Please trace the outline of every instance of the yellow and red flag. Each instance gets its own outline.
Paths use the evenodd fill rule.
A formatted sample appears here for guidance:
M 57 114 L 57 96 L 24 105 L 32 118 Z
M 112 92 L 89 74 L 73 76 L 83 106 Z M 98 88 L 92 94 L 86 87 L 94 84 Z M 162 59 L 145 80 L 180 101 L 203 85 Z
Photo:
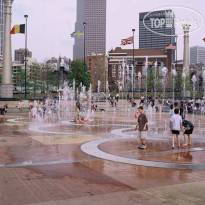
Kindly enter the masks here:
M 23 33 L 24 35 L 25 31 L 25 24 L 21 24 L 19 25 L 15 25 L 10 32 L 10 34 L 14 34 Z

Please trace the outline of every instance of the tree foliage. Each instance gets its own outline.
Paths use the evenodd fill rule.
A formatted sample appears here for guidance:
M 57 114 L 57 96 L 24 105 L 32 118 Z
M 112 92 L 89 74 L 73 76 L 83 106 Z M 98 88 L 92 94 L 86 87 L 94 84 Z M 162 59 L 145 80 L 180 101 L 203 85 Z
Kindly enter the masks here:
M 71 65 L 71 67 L 69 71 L 68 72 L 68 78 L 69 84 L 71 87 L 74 79 L 75 79 L 76 84 L 76 88 L 80 88 L 81 83 L 83 83 L 83 78 L 84 78 L 83 76 L 84 66 L 83 62 L 79 61 L 73 61 Z M 88 74 L 87 69 L 85 66 L 85 85 L 88 90 L 89 87 L 91 82 L 89 72 Z

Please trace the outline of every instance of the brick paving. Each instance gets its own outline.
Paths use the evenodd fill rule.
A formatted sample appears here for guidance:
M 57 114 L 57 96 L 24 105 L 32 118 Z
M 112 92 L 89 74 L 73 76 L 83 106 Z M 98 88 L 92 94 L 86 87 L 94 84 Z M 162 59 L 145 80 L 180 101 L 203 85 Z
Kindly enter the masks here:
M 5 205 L 35 204 L 40 205 L 68 204 L 70 205 L 121 204 L 123 205 L 140 204 L 204 204 L 205 198 L 205 170 L 186 169 L 182 170 L 178 169 L 169 169 L 149 167 L 116 162 L 97 158 L 86 154 L 81 151 L 81 145 L 88 141 L 105 138 L 116 137 L 118 134 L 112 132 L 114 129 L 127 128 L 126 134 L 131 136 L 136 134 L 131 127 L 135 125 L 135 120 L 133 116 L 134 110 L 131 109 L 127 112 L 118 111 L 110 109 L 107 113 L 96 113 L 94 117 L 94 121 L 80 127 L 57 123 L 50 128 L 49 126 L 41 128 L 45 131 L 54 131 L 58 133 L 54 134 L 48 134 L 39 132 L 31 131 L 27 128 L 39 124 L 35 122 L 31 122 L 20 114 L 5 116 L 0 117 L 0 204 Z M 168 114 L 153 114 L 148 116 L 151 123 L 148 141 L 148 149 L 144 151 L 138 151 L 138 139 L 130 138 L 102 143 L 99 147 L 102 151 L 115 155 L 135 158 L 140 160 L 151 161 L 158 161 L 164 163 L 170 162 L 178 164 L 191 164 L 204 165 L 204 150 L 197 150 L 205 147 L 205 125 L 204 116 L 187 116 L 193 121 L 196 127 L 193 137 L 193 144 L 190 150 L 175 150 L 173 153 L 170 148 L 170 134 L 168 130 L 163 130 L 169 120 Z M 7 119 L 18 119 L 17 122 L 8 122 Z M 64 134 L 72 131 L 73 134 Z M 56 134 L 61 132 L 65 133 L 63 134 Z

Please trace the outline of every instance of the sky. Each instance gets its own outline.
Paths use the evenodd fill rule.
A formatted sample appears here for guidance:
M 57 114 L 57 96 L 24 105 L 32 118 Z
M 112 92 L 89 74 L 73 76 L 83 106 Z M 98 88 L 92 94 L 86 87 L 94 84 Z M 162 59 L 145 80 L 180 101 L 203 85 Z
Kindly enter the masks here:
M 72 59 L 73 46 L 74 40 L 69 35 L 75 30 L 76 10 L 77 0 L 14 0 L 13 7 L 12 26 L 18 24 L 25 24 L 24 14 L 28 14 L 28 47 L 32 52 L 35 59 L 40 62 L 44 62 L 52 57 L 65 56 Z M 177 6 L 190 8 L 202 14 L 205 14 L 205 8 L 202 0 L 174 0 L 170 1 L 158 0 L 145 0 L 141 1 L 135 0 L 107 0 L 107 51 L 120 45 L 121 39 L 129 37 L 132 35 L 132 29 L 136 28 L 135 37 L 135 48 L 139 48 L 139 12 L 144 12 L 167 6 Z M 205 43 L 201 40 L 205 37 L 205 22 L 200 29 L 195 32 L 190 34 L 190 46 L 200 45 L 205 47 Z M 24 34 L 18 34 L 16 35 L 12 35 L 12 52 L 13 54 L 15 49 L 24 48 L 25 42 L 25 38 Z M 181 35 L 178 39 L 178 59 L 182 59 L 183 53 L 183 38 Z M 177 11 L 180 16 L 180 12 L 185 15 L 189 15 L 183 9 Z M 129 46 L 125 46 L 122 48 L 133 48 L 130 44 Z

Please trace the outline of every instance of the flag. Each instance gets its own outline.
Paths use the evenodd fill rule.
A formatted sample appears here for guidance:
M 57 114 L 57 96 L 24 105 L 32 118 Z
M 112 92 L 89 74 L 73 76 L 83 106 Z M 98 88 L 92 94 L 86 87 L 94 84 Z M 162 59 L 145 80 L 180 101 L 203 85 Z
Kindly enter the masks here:
M 205 42 L 205 38 L 203 38 L 204 43 Z
M 16 34 L 20 33 L 24 34 L 25 32 L 25 24 L 21 24 L 19 25 L 15 25 L 10 32 L 10 34 Z
M 176 42 L 174 42 L 172 43 L 166 47 L 167 51 L 168 49 L 171 50 L 175 50 L 176 48 Z
M 133 44 L 133 40 L 134 41 L 133 37 L 128 37 L 130 38 L 124 39 L 121 40 L 121 45 L 124 45 Z
M 78 32 L 73 32 L 71 35 L 72 38 L 79 38 L 83 39 L 84 37 L 84 31 L 76 31 Z

